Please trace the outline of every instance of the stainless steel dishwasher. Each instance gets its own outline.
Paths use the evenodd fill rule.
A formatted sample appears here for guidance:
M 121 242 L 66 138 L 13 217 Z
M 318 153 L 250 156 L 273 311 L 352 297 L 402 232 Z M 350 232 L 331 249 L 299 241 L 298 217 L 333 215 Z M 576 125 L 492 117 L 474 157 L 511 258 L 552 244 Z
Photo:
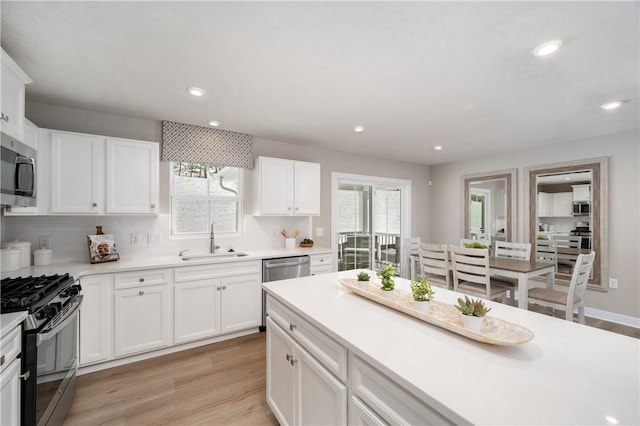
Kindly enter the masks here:
M 310 259 L 308 255 L 301 256 L 296 256 L 264 259 L 262 265 L 262 282 L 268 282 L 293 278 L 310 276 Z M 266 294 L 263 289 L 262 312 L 262 325 L 259 330 L 264 331 L 266 328 Z

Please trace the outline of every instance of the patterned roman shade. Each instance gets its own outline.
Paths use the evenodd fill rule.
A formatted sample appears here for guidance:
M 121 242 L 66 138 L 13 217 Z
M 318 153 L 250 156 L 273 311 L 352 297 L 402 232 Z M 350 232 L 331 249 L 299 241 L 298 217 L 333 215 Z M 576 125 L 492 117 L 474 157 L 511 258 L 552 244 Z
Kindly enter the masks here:
M 186 124 L 168 121 L 162 121 L 162 161 L 178 161 L 222 166 L 239 167 L 253 170 L 253 151 L 252 136 L 247 134 Z

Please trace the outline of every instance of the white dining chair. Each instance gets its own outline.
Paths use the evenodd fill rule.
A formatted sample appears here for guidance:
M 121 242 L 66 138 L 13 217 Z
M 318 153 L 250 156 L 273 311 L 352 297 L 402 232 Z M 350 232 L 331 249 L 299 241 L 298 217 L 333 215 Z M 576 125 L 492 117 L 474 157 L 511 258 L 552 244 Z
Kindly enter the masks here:
M 411 279 L 415 279 L 418 274 L 420 270 L 418 266 L 419 264 L 419 252 L 421 241 L 421 237 L 414 237 L 405 239 L 405 248 L 404 252 L 407 253 L 408 259 L 408 263 L 410 267 Z
M 491 278 L 489 263 L 489 254 L 488 249 L 473 249 L 461 247 L 450 247 L 450 255 L 452 264 L 453 272 L 454 291 L 485 298 L 491 300 L 499 299 L 502 303 L 506 303 L 507 288 Z
M 554 237 L 557 253 L 557 271 L 562 272 L 571 273 L 573 270 L 577 261 L 578 252 L 581 247 L 582 240 L 582 236 L 572 236 L 567 235 L 563 236 L 556 236 Z
M 529 261 L 531 254 L 531 243 L 519 243 L 500 241 L 494 241 L 494 256 L 497 257 Z M 515 306 L 515 294 L 518 287 L 518 283 L 517 279 L 498 275 L 494 275 L 492 278 L 501 284 L 509 288 L 510 296 L 510 304 Z
M 419 247 L 419 257 L 420 273 L 421 277 L 425 278 L 429 284 L 449 289 L 451 285 L 451 271 L 449 265 L 449 252 L 447 244 L 438 244 L 422 243 Z
M 539 287 L 533 288 L 528 291 L 528 299 L 530 304 L 536 304 L 549 307 L 553 309 L 565 309 L 565 319 L 568 321 L 573 321 L 573 313 L 576 308 L 578 311 L 578 322 L 584 325 L 584 300 L 587 285 L 595 257 L 595 251 L 588 254 L 579 254 L 573 272 L 568 292 Z
M 556 264 L 557 262 L 557 253 L 555 240 L 551 239 L 537 239 L 536 242 L 536 252 L 535 257 L 536 261 L 551 263 Z

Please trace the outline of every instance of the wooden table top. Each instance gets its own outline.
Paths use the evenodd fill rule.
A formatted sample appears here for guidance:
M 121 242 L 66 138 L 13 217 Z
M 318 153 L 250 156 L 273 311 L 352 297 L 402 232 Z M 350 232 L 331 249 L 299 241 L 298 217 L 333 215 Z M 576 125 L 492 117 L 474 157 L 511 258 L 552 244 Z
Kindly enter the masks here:
M 520 272 L 527 273 L 554 266 L 554 264 L 546 262 L 531 261 L 507 258 L 495 257 L 489 257 L 489 265 L 491 268 L 507 270 L 515 272 Z

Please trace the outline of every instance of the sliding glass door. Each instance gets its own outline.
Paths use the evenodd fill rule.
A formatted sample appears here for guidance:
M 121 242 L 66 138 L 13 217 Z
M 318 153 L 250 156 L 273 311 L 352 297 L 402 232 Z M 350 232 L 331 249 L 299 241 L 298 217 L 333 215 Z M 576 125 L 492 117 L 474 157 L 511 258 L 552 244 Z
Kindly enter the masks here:
M 406 184 L 388 184 L 388 179 L 350 175 L 334 176 L 333 213 L 333 239 L 337 257 L 338 270 L 366 269 L 379 270 L 386 264 L 393 264 L 398 274 L 402 273 L 402 247 L 404 218 L 403 191 L 407 191 Z

